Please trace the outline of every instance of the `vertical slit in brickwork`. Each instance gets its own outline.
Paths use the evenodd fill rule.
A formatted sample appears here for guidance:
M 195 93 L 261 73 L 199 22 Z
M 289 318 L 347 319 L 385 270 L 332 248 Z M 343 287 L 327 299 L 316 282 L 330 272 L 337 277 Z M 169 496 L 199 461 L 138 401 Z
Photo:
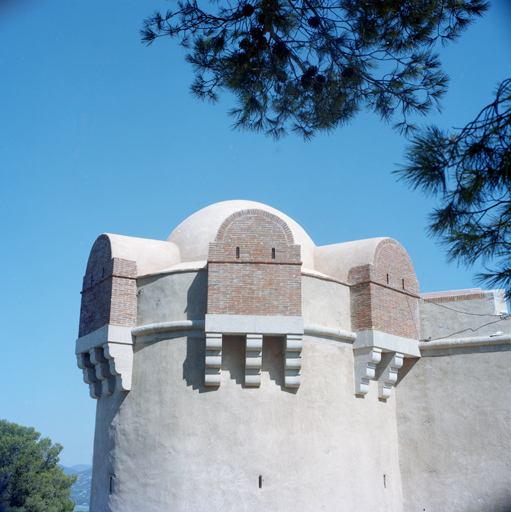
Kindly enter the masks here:
M 386 275 L 387 283 L 388 285 L 389 283 L 389 274 Z
M 240 248 L 238 247 L 236 247 L 236 258 L 240 258 Z
M 259 487 L 261 490 L 262 486 L 262 475 L 259 475 Z
M 402 288 L 405 289 L 405 279 L 402 279 Z
M 272 259 L 275 259 L 275 248 L 272 248 Z

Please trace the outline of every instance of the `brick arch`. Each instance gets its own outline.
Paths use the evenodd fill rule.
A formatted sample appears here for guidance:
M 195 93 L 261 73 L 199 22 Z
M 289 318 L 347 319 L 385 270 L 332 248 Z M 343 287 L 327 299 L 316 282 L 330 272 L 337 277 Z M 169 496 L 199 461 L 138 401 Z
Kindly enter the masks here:
M 269 212 L 258 209 L 241 210 L 232 214 L 223 221 L 216 235 L 215 242 L 224 242 L 228 238 L 232 237 L 237 225 L 241 228 L 245 228 L 245 230 L 251 225 L 252 229 L 256 229 L 263 235 L 272 235 L 275 242 L 283 236 L 285 242 L 289 245 L 294 244 L 294 240 L 293 235 L 287 223 L 277 216 Z M 268 226 L 272 226 L 274 229 L 268 229 Z M 279 227 L 281 232 L 279 237 Z
M 409 339 L 419 339 L 419 323 L 418 304 L 419 286 L 411 259 L 401 244 L 392 239 L 388 238 L 381 241 L 374 250 L 372 262 L 352 268 L 349 272 L 349 281 L 351 288 L 352 329 L 357 332 L 369 330 L 374 330 Z
M 94 282 L 98 282 L 103 276 L 105 267 L 107 267 L 112 257 L 111 243 L 108 235 L 104 234 L 97 238 L 91 250 L 88 261 L 84 278 L 83 289 L 90 287 Z
M 210 243 L 208 257 L 208 314 L 301 316 L 301 264 L 300 245 L 294 244 L 291 231 L 285 222 L 274 215 L 263 210 L 252 209 L 240 211 L 226 218 L 219 229 L 215 242 Z
M 112 257 L 112 249 L 110 237 L 106 234 L 102 234 L 96 241 L 91 249 L 83 282 L 79 330 L 79 337 L 84 336 L 108 324 L 113 325 L 133 327 L 136 321 L 137 304 L 136 299 L 136 262 L 122 258 Z
M 373 263 L 374 265 L 373 280 L 397 289 L 403 289 L 413 294 L 419 295 L 419 284 L 417 280 L 413 264 L 407 252 L 401 244 L 395 240 L 388 238 L 380 242 L 376 248 Z

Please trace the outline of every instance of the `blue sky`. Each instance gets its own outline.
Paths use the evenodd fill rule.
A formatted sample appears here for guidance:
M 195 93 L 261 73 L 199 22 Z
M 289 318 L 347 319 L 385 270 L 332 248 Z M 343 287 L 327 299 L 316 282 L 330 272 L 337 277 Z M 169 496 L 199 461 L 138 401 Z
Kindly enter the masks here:
M 426 217 L 435 201 L 408 189 L 391 174 L 402 161 L 406 141 L 371 114 L 361 114 L 352 125 L 307 143 L 292 135 L 276 143 L 260 135 L 231 131 L 227 114 L 232 99 L 227 97 L 215 106 L 198 102 L 187 93 L 192 75 L 181 48 L 169 40 L 161 40 L 148 48 L 140 43 L 139 32 L 143 19 L 157 8 L 166 9 L 169 3 L 159 0 L 114 2 L 110 0 L 19 0 L 0 3 L 1 78 L 0 155 L 1 182 L 0 195 L 2 292 L 1 323 L 2 370 L 0 374 L 0 418 L 31 426 L 65 447 L 60 460 L 66 465 L 91 462 L 95 407 L 75 361 L 74 347 L 78 326 L 81 284 L 89 252 L 97 236 L 104 232 L 164 240 L 180 222 L 200 208 L 225 199 L 249 199 L 269 204 L 298 221 L 318 245 L 382 236 L 397 238 L 410 253 L 423 292 L 473 287 L 473 271 L 446 264 L 443 252 L 425 233 Z M 445 70 L 451 77 L 450 89 L 444 100 L 442 113 L 434 113 L 424 120 L 445 127 L 466 125 L 490 100 L 498 82 L 511 75 L 511 5 L 508 0 L 494 0 L 491 11 L 469 29 L 457 43 L 441 50 Z

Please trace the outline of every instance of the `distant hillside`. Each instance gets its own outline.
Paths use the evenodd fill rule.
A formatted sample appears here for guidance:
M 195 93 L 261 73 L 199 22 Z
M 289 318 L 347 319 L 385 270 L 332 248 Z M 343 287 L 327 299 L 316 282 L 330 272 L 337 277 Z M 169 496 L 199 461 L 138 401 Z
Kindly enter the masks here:
M 77 480 L 71 489 L 71 498 L 76 502 L 76 506 L 75 510 L 88 510 L 89 506 L 92 471 L 92 466 L 83 464 L 79 464 L 69 468 L 64 466 L 60 466 L 63 470 L 65 474 L 77 474 Z

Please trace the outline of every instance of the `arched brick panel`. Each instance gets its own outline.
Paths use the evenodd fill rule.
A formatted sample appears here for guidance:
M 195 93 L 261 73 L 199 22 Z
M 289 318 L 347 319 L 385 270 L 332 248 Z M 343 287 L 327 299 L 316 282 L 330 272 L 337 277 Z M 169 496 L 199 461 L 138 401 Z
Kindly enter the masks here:
M 111 258 L 111 244 L 108 235 L 101 235 L 94 244 L 91 250 L 83 282 L 79 331 L 79 337 L 84 336 L 108 324 L 131 327 L 135 325 L 136 317 L 136 262 L 119 258 Z
M 419 319 L 418 304 L 419 288 L 412 262 L 405 250 L 397 241 L 390 239 L 385 239 L 376 246 L 372 263 L 352 268 L 348 276 L 351 292 L 352 329 L 357 332 L 369 330 L 375 330 L 410 339 L 419 339 Z
M 283 220 L 268 212 L 256 209 L 238 211 L 226 219 L 219 229 L 215 242 L 210 243 L 208 259 L 208 314 L 270 315 L 301 316 L 301 269 L 300 246 L 293 243 L 293 237 L 290 229 Z

